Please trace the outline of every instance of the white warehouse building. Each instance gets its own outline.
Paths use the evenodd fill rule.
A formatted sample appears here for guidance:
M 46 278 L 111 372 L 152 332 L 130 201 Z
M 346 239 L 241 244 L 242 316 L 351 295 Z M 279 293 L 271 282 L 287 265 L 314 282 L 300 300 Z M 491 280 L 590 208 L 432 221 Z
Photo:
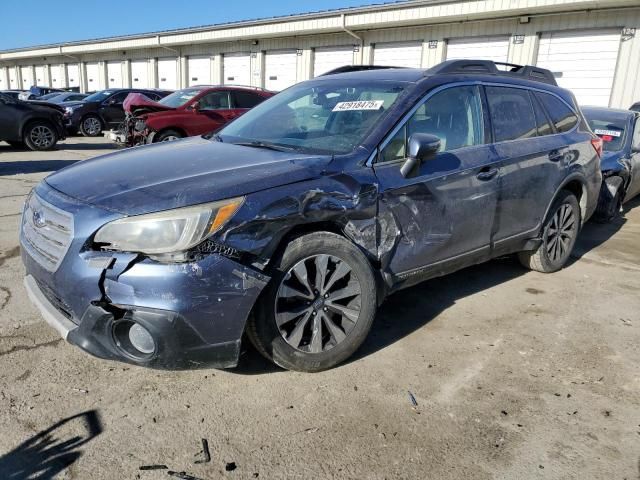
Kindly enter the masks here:
M 59 87 L 79 87 L 82 92 L 121 87 L 151 87 L 175 89 L 198 84 L 240 84 L 279 90 L 343 65 L 372 64 L 427 68 L 450 58 L 481 58 L 510 63 L 539 65 L 555 72 L 560 85 L 572 89 L 581 104 L 627 107 L 640 99 L 640 0 L 425 0 L 400 2 L 144 34 L 0 51 L 0 90 L 26 89 L 33 85 Z

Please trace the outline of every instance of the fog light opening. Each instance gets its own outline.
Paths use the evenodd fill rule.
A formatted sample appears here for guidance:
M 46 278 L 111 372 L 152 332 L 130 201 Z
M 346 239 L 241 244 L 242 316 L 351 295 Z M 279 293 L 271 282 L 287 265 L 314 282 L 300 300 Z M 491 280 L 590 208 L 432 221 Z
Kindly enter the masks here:
M 130 356 L 137 358 L 146 358 L 151 356 L 156 350 L 156 344 L 154 338 L 148 330 L 140 324 L 130 321 L 121 321 L 114 325 L 113 331 L 115 340 L 118 347 Z
M 129 330 L 128 336 L 132 346 L 142 353 L 145 354 L 152 354 L 155 350 L 155 343 L 153 338 L 147 329 L 136 323 L 134 323 Z

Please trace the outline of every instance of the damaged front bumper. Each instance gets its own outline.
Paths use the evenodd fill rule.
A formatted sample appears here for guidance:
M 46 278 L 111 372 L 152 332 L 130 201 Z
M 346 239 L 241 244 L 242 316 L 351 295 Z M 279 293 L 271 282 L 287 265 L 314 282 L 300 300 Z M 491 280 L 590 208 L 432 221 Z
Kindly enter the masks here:
M 41 197 L 51 204 L 56 199 L 55 207 L 73 212 L 77 232 L 59 268 L 53 273 L 42 266 L 25 243 L 24 232 L 21 228 L 22 259 L 26 269 L 25 285 L 31 301 L 38 307 L 46 321 L 68 341 L 96 357 L 161 369 L 181 369 L 205 367 L 227 368 L 237 365 L 244 328 L 252 308 L 269 278 L 257 271 L 219 253 L 203 254 L 189 263 L 160 263 L 136 254 L 99 252 L 86 249 L 88 231 L 81 231 L 79 217 L 86 215 L 96 218 L 96 210 L 47 189 Z M 151 350 L 138 351 L 131 343 L 128 333 L 133 325 L 143 328 L 153 340 Z

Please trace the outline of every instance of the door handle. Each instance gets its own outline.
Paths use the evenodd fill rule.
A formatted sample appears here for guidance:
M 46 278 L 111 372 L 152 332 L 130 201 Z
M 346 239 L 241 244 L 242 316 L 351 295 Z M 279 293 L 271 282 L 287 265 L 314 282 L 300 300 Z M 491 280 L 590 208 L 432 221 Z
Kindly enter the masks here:
M 497 174 L 498 173 L 498 169 L 497 168 L 485 167 L 476 175 L 479 180 L 486 181 L 493 179 Z
M 548 155 L 549 160 L 553 162 L 557 162 L 563 159 L 564 159 L 566 150 L 564 149 L 556 149 L 551 151 Z

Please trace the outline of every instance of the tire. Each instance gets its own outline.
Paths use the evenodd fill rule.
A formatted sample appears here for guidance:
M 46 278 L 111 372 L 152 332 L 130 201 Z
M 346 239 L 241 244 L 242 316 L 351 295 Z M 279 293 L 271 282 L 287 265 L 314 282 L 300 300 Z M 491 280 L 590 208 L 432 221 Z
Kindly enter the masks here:
M 581 212 L 576 196 L 571 192 L 563 190 L 553 203 L 542 229 L 542 242 L 538 249 L 533 251 L 520 252 L 518 256 L 522 265 L 529 269 L 544 273 L 550 273 L 560 270 L 567 262 L 575 245 L 581 224 Z
M 95 137 L 100 136 L 104 127 L 102 120 L 96 115 L 89 114 L 83 117 L 80 123 L 80 131 L 84 137 Z
M 26 148 L 25 143 L 21 141 L 7 141 L 7 142 L 12 148 L 17 150 L 21 150 Z
M 601 191 L 599 196 L 596 210 L 593 217 L 596 222 L 601 223 L 608 223 L 614 220 L 620 213 L 624 194 L 622 177 L 609 177 L 602 185 Z M 607 185 L 607 183 L 611 183 L 614 188 L 615 186 L 615 194 L 612 194 Z
M 360 347 L 370 330 L 376 311 L 376 285 L 373 271 L 367 259 L 359 249 L 341 236 L 327 232 L 318 232 L 302 236 L 289 243 L 282 255 L 276 258 L 271 281 L 257 302 L 247 327 L 248 337 L 259 352 L 274 363 L 286 369 L 307 372 L 319 372 L 333 367 L 347 359 Z M 318 278 L 317 264 L 326 273 Z
M 36 121 L 26 126 L 24 133 L 24 142 L 29 149 L 35 151 L 46 151 L 54 148 L 58 141 L 58 134 L 55 128 L 50 123 L 42 121 Z
M 184 135 L 177 131 L 173 130 L 167 130 L 162 132 L 154 139 L 154 143 L 164 142 L 168 142 L 178 140 L 184 137 Z

